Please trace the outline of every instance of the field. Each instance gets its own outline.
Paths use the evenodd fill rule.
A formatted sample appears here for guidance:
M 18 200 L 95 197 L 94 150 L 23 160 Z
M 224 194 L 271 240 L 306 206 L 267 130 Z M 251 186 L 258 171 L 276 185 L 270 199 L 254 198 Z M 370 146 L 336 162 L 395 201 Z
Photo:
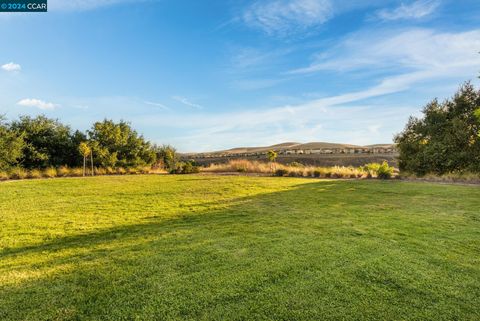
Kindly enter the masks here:
M 165 320 L 169 319 L 264 320 L 394 320 L 480 320 L 480 188 L 476 187 L 390 181 L 322 180 L 296 178 L 151 175 L 19 181 L 0 183 L 0 320 Z
M 297 155 L 279 155 L 276 162 L 283 164 L 288 164 L 294 162 L 298 162 L 306 165 L 317 166 L 333 166 L 337 165 L 342 166 L 361 166 L 370 163 L 383 163 L 381 162 L 386 161 L 392 166 L 398 167 L 397 153 L 390 154 L 336 154 L 328 155 L 330 154 Z M 222 157 L 201 158 L 189 155 L 188 157 L 184 157 L 184 160 L 194 159 L 199 165 L 206 166 L 213 164 L 225 163 L 235 159 L 244 159 L 252 161 L 266 161 L 266 156 L 260 156 Z

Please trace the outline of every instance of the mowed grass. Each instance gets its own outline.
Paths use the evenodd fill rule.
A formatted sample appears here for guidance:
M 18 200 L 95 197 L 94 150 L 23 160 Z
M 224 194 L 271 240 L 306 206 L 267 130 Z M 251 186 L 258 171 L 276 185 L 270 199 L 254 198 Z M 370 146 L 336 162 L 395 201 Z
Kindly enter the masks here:
M 350 181 L 291 178 L 195 176 L 125 176 L 21 181 L 0 184 L 0 320 L 320 320 L 480 320 L 480 188 L 394 181 Z

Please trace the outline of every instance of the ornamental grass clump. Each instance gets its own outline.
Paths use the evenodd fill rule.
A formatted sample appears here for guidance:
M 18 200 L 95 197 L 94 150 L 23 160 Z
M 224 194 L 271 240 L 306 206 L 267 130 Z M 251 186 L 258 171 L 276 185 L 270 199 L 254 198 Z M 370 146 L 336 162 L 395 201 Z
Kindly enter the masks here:
M 28 172 L 24 169 L 20 167 L 15 167 L 11 169 L 10 170 L 8 174 L 10 179 L 24 179 L 28 177 Z
M 66 177 L 70 176 L 71 170 L 66 166 L 62 166 L 57 169 L 57 176 L 60 177 Z
M 55 168 L 51 167 L 44 169 L 42 173 L 42 176 L 46 178 L 52 178 L 57 177 L 57 170 Z
M 8 180 L 9 178 L 9 177 L 8 173 L 4 171 L 0 171 L 0 181 Z
M 28 172 L 28 176 L 27 177 L 31 179 L 38 179 L 43 177 L 42 172 L 40 170 L 36 169 L 33 169 Z

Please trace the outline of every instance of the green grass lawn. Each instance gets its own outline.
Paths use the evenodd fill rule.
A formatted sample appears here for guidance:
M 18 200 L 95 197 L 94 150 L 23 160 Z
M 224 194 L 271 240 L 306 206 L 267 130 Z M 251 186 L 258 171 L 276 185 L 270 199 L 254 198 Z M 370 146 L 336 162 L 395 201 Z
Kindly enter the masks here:
M 0 184 L 0 320 L 165 320 L 169 319 L 264 320 L 386 320 L 480 320 L 480 188 L 394 181 L 346 181 L 285 178 L 192 176 L 119 176 L 76 179 L 33 180 Z

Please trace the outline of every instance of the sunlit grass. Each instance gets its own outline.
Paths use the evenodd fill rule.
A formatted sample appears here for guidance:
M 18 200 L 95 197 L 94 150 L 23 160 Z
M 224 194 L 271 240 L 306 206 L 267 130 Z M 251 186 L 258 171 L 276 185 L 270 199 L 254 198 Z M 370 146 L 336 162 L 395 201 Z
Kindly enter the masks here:
M 0 183 L 0 320 L 71 320 L 258 319 L 262 320 L 363 319 L 479 319 L 478 300 L 480 296 L 480 188 L 393 181 L 349 181 L 262 177 L 172 176 L 140 175 L 19 181 Z

